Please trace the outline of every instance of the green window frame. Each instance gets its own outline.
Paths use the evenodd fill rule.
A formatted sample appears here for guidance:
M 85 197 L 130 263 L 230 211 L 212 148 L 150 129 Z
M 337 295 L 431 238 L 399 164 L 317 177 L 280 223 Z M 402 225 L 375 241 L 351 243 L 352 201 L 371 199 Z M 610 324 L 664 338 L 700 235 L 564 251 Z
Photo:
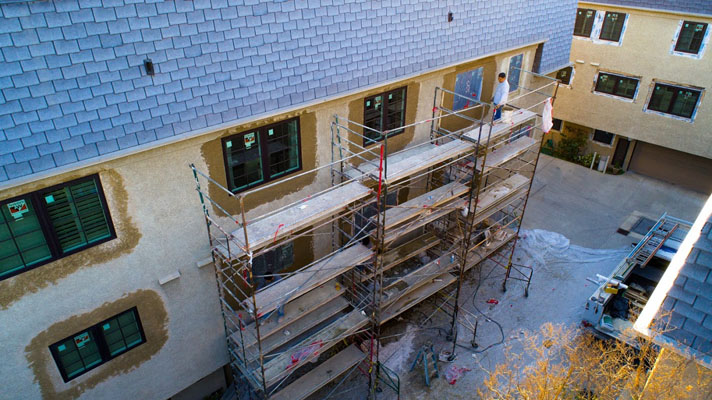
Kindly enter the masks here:
M 629 99 L 634 99 L 638 89 L 639 79 L 612 74 L 608 73 L 600 72 L 597 78 L 596 84 L 594 89 L 596 92 L 608 94 Z
M 388 138 L 404 132 L 404 129 L 397 129 L 405 125 L 405 115 L 407 95 L 407 87 L 402 87 L 396 89 L 365 98 L 364 101 L 364 112 L 363 125 L 374 130 L 364 128 L 363 133 L 364 138 L 363 145 L 368 146 L 385 139 L 381 132 L 389 130 L 396 129 L 396 130 L 387 134 Z
M 0 201 L 0 280 L 6 279 L 31 269 L 115 238 L 115 232 L 98 175 L 86 177 L 6 200 Z
M 592 30 L 595 20 L 596 14 L 596 10 L 579 8 L 577 12 L 573 34 L 576 36 L 587 37 L 591 37 Z
M 685 118 L 692 119 L 702 93 L 700 90 L 672 85 L 656 83 L 646 109 Z
M 121 313 L 61 340 L 49 346 L 50 351 L 64 381 L 67 382 L 113 359 L 146 342 L 146 338 L 140 320 L 137 308 L 134 307 Z
M 701 48 L 708 27 L 708 23 L 702 23 L 690 21 L 683 21 L 675 48 L 675 51 L 693 54 L 698 54 Z
M 620 39 L 626 18 L 626 14 L 618 12 L 606 12 L 601 29 L 599 37 L 602 40 L 616 42 L 620 41 Z
M 301 140 L 299 118 L 297 117 L 236 134 L 222 139 L 222 144 L 228 189 L 235 193 L 240 192 L 300 170 L 302 166 L 301 151 Z

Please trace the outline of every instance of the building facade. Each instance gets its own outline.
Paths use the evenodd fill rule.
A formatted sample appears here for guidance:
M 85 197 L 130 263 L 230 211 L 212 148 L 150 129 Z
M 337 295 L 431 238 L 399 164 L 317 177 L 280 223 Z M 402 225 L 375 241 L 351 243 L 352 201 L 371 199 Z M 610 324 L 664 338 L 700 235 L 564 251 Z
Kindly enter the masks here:
M 205 231 L 189 163 L 209 172 L 210 177 L 236 193 L 329 163 L 330 125 L 335 113 L 377 128 L 401 126 L 430 117 L 436 86 L 490 100 L 499 71 L 510 72 L 510 80 L 520 76 L 518 68 L 548 73 L 568 65 L 575 1 L 562 2 L 501 0 L 490 3 L 457 1 L 448 5 L 418 0 L 385 2 L 324 0 L 250 1 L 244 0 L 146 1 L 65 0 L 61 1 L 0 3 L 0 312 L 5 359 L 0 368 L 0 398 L 197 398 L 225 386 L 223 368 L 228 362 L 222 316 Z M 322 182 L 312 178 L 274 186 L 245 206 L 254 214 L 276 208 L 318 188 Z M 296 266 L 307 263 L 317 243 L 309 238 L 281 262 Z M 390 140 L 396 150 L 429 133 L 412 127 Z M 457 88 L 461 76 L 470 84 Z
M 607 165 L 620 170 L 630 170 L 707 193 L 712 191 L 712 138 L 709 133 L 712 122 L 712 107 L 706 98 L 712 79 L 705 71 L 712 70 L 712 58 L 709 40 L 712 21 L 712 4 L 700 1 L 660 2 L 624 0 L 590 2 L 579 2 L 571 53 L 571 66 L 556 74 L 566 85 L 561 88 L 554 116 L 563 122 L 557 128 L 566 135 L 584 135 L 589 139 L 586 152 L 602 155 L 601 168 Z M 553 141 L 558 143 L 558 133 L 554 133 Z

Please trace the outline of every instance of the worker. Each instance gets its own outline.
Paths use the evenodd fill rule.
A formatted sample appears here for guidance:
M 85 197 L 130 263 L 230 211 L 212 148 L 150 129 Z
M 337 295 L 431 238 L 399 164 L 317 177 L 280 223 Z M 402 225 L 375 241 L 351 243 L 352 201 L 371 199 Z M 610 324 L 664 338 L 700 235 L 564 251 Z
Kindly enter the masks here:
M 502 72 L 498 76 L 498 84 L 496 88 L 494 93 L 493 102 L 495 106 L 494 111 L 493 122 L 498 121 L 501 117 L 502 109 L 508 100 L 508 96 L 510 88 L 510 86 L 506 78 L 506 74 Z

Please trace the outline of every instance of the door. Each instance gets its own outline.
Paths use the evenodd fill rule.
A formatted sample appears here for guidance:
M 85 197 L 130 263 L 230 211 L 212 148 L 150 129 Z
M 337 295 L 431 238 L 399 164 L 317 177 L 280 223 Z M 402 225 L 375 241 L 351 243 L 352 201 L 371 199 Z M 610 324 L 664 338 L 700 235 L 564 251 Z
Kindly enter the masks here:
M 702 157 L 643 142 L 637 141 L 631 160 L 629 169 L 638 173 L 658 179 L 705 194 L 712 192 L 712 160 Z
M 622 168 L 624 164 L 626 156 L 627 155 L 630 143 L 630 140 L 625 138 L 619 137 L 612 161 L 611 165 L 618 168 Z

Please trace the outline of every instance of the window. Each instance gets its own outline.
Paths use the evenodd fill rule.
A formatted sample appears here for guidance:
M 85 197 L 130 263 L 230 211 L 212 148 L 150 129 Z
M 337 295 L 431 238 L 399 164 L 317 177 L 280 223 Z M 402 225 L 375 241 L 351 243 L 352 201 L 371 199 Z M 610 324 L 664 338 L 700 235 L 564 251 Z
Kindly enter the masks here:
M 562 120 L 554 118 L 553 117 L 552 123 L 553 121 L 552 129 L 560 132 L 562 127 Z
M 519 86 L 521 71 L 522 66 L 523 54 L 519 54 L 510 58 L 509 70 L 508 71 L 508 81 L 510 85 L 510 92 L 517 90 Z
M 602 40 L 617 42 L 621 39 L 620 38 L 625 20 L 626 16 L 626 13 L 610 12 L 606 12 L 600 34 L 599 38 Z
M 372 144 L 383 139 L 381 132 L 402 127 L 405 123 L 406 87 L 403 87 L 374 96 L 369 97 L 364 100 L 364 125 L 375 130 L 364 129 L 364 146 Z M 403 132 L 403 128 L 395 131 L 388 133 L 388 138 Z
M 481 98 L 482 81 L 483 73 L 483 67 L 480 67 L 473 70 L 461 73 L 456 76 L 455 89 L 455 93 L 456 93 L 462 96 L 453 96 L 453 110 L 456 111 L 479 104 L 469 98 L 480 100 Z
M 600 143 L 606 145 L 612 145 L 615 135 L 616 134 L 611 133 L 601 130 L 596 129 L 593 135 L 592 140 Z
M 572 75 L 573 73 L 573 67 L 567 67 L 562 69 L 557 72 L 556 79 L 560 81 L 562 84 L 566 84 L 566 85 L 570 84 Z
M 574 29 L 574 35 L 577 36 L 590 37 L 595 19 L 596 11 L 591 9 L 584 9 L 578 8 L 577 13 Z
M 700 90 L 656 83 L 648 105 L 647 109 L 686 118 L 692 118 L 701 94 Z
M 67 382 L 145 342 L 145 336 L 135 307 L 53 344 L 49 348 L 63 379 Z
M 299 117 L 234 135 L 222 140 L 228 186 L 231 191 L 236 192 L 242 191 L 301 169 L 300 135 L 299 122 Z
M 31 193 L 0 203 L 0 280 L 10 277 L 45 263 L 112 239 L 115 235 L 98 176 L 95 175 Z
M 272 275 L 283 271 L 291 266 L 294 262 L 294 255 L 293 251 L 294 247 L 294 242 L 290 242 L 258 256 L 253 259 L 252 267 L 253 275 L 258 276 L 256 280 L 258 288 L 261 288 L 274 281 L 275 281 L 275 277 L 264 277 L 261 275 Z
M 681 28 L 675 48 L 675 51 L 693 54 L 697 54 L 700 50 L 708 25 L 705 23 L 700 23 L 688 21 L 684 21 Z
M 599 73 L 595 88 L 596 92 L 609 94 L 626 98 L 633 99 L 636 93 L 639 81 L 637 78 L 631 78 L 602 72 Z

